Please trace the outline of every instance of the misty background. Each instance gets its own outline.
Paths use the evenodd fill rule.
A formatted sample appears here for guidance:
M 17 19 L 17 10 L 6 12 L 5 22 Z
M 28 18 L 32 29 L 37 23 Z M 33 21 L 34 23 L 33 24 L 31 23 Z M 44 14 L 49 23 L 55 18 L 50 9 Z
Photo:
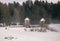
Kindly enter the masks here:
M 19 2 L 22 6 L 22 3 L 28 1 L 26 0 L 0 0 L 0 2 L 7 3 L 8 4 L 9 3 L 13 3 L 14 1 Z M 60 1 L 60 0 L 51 0 L 47 0 L 47 2 L 52 3 L 50 2 L 57 3 L 59 1 Z M 34 2 L 36 0 L 32 0 L 34 4 Z M 46 3 L 46 0 L 42 0 L 40 1 L 45 1 Z M 39 1 L 41 0 L 37 0 Z

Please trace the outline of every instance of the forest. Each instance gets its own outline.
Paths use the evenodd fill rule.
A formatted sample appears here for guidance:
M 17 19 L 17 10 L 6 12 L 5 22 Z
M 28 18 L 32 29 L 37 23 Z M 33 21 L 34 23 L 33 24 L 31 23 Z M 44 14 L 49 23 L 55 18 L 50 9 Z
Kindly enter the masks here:
M 49 3 L 46 1 L 47 2 L 41 1 L 35 1 L 34 4 L 31 0 L 31 2 L 27 1 L 22 3 L 24 4 L 20 5 L 19 2 L 17 2 L 13 1 L 15 2 L 11 3 L 5 4 L 7 3 L 3 4 L 4 3 L 0 2 L 0 23 L 5 23 L 7 25 L 11 24 L 13 21 L 14 23 L 19 22 L 21 24 L 23 24 L 25 18 L 28 17 L 30 19 L 31 23 L 32 24 L 36 24 L 40 22 L 38 21 L 42 18 L 45 18 L 47 22 L 48 23 L 52 22 L 56 20 L 56 21 L 60 21 L 60 1 L 58 1 L 58 2 L 54 4 L 53 2 Z

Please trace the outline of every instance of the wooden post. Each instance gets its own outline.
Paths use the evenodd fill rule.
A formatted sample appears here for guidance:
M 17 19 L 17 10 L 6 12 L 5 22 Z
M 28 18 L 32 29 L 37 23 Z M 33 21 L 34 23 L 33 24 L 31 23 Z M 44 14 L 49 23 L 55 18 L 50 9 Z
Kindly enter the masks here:
M 24 22 L 24 26 L 27 28 L 29 28 L 30 24 L 30 19 L 29 18 L 25 18 Z
M 45 23 L 45 19 L 43 18 L 41 18 L 40 23 L 41 31 L 45 32 L 46 30 Z

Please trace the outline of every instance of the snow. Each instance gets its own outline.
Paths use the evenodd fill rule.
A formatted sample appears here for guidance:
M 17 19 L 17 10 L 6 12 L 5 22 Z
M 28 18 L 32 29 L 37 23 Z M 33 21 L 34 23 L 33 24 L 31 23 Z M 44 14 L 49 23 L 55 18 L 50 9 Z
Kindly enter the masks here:
M 43 18 L 42 17 L 40 21 L 44 21 L 45 23 L 45 19 Z
M 31 20 L 29 18 L 25 18 L 25 22 L 27 20 Z
M 26 28 L 24 27 L 17 27 L 17 25 L 14 29 L 14 25 L 12 28 L 12 26 L 8 27 L 10 26 L 6 27 L 0 27 L 0 41 L 60 41 L 60 32 L 47 32 L 49 31 L 45 32 L 35 32 L 27 31 L 23 30 Z M 53 27 L 57 28 L 57 30 L 59 30 L 60 24 L 52 24 L 48 26 Z M 5 39 L 5 37 L 15 37 L 12 39 Z M 5 29 L 6 28 L 8 29 Z M 28 29 L 29 29 L 29 28 L 28 27 Z
M 60 33 L 60 24 L 50 24 L 49 27 L 53 28 L 59 31 Z

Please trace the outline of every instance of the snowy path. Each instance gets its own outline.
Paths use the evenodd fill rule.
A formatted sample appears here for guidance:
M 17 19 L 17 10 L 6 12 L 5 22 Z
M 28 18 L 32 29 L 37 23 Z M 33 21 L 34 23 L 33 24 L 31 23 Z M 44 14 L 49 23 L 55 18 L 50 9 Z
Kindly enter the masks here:
M 43 32 L 45 33 L 41 32 L 31 32 L 21 31 L 21 28 L 8 28 L 7 30 L 4 28 L 0 28 L 0 41 L 60 41 L 60 33 L 56 32 Z M 3 39 L 6 37 L 13 37 L 15 38 L 11 40 L 7 39 Z
M 60 41 L 60 32 L 36 32 L 24 31 L 24 28 L 10 28 L 6 29 L 3 27 L 4 28 L 0 27 L 0 41 Z M 54 24 L 55 25 L 51 24 L 51 26 L 56 28 L 56 29 L 60 31 L 59 29 L 60 25 L 56 24 L 58 25 Z M 15 37 L 12 39 L 5 39 L 5 37 Z

